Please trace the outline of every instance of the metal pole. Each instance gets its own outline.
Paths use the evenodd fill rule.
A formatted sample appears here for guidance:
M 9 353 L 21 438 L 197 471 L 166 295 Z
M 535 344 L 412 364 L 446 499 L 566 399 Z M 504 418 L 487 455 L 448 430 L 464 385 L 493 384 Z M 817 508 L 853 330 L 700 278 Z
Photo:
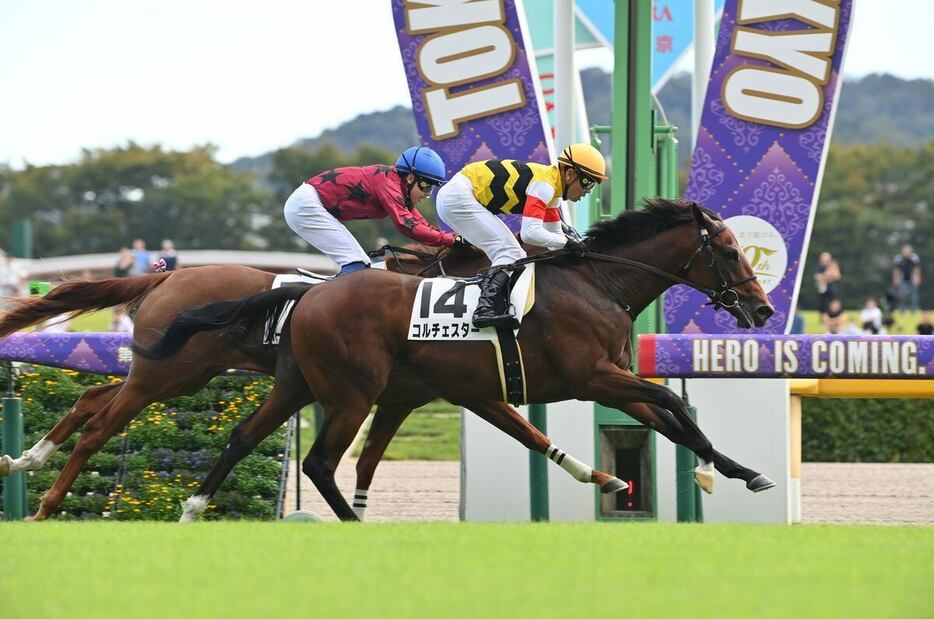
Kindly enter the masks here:
M 554 112 L 556 149 L 559 151 L 575 141 L 574 123 L 575 119 L 575 101 L 576 87 L 574 57 L 575 44 L 574 29 L 574 0 L 554 0 L 554 38 L 555 108 Z M 561 204 L 566 220 L 573 226 L 573 209 Z
M 301 484 L 302 470 L 300 465 L 302 460 L 301 445 L 301 410 L 295 412 L 295 426 L 296 430 L 295 434 L 296 456 L 296 471 L 295 482 L 296 510 L 301 510 Z
M 12 221 L 12 242 L 11 247 L 13 256 L 17 258 L 31 259 L 33 256 L 32 239 L 33 240 L 31 220 L 29 219 L 17 218 Z
M 543 454 L 530 451 L 530 515 L 532 521 L 549 521 L 549 504 L 547 460 Z M 547 434 L 547 413 L 545 404 L 532 404 L 528 406 L 530 423 L 540 430 L 543 434 Z
M 13 385 L 14 372 L 11 362 L 4 363 L 8 384 L 7 394 L 2 400 L 2 453 L 15 459 L 21 456 L 23 449 L 24 427 L 22 413 L 22 401 L 20 397 L 15 397 Z M 4 480 L 3 491 L 3 509 L 6 520 L 21 520 L 25 518 L 27 509 L 26 490 L 26 478 L 24 470 L 10 475 Z
M 700 497 L 697 486 L 694 480 L 694 469 L 697 465 L 697 459 L 694 453 L 683 445 L 676 445 L 676 479 L 677 501 L 677 522 L 701 522 Z M 686 388 L 686 381 L 682 378 L 682 397 L 688 410 L 689 416 L 696 421 L 696 408 L 690 405 Z
M 714 0 L 694 0 L 694 73 L 692 83 L 692 101 L 691 132 L 692 146 L 696 144 L 697 134 L 700 124 L 706 90 L 712 65 L 714 49 Z
M 630 0 L 616 0 L 614 15 L 614 64 L 612 80 L 611 123 L 611 169 L 610 180 L 612 205 L 610 209 L 615 215 L 627 208 L 629 180 L 628 169 L 629 117 L 630 39 Z

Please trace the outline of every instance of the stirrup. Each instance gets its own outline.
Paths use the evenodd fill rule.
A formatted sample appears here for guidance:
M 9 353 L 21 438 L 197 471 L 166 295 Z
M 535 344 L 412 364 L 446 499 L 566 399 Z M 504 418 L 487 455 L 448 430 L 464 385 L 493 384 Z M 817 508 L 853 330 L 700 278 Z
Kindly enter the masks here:
M 514 309 L 510 304 L 507 313 L 498 315 L 494 313 L 490 315 L 477 315 L 476 312 L 472 318 L 472 325 L 477 328 L 496 327 L 509 327 L 514 330 L 519 328 L 520 324 L 515 315 Z

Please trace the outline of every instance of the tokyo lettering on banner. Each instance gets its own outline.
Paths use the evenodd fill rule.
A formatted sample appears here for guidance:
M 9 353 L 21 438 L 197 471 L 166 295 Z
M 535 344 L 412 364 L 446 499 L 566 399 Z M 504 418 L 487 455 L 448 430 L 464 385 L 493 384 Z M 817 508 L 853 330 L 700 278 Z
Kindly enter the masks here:
M 471 161 L 499 158 L 551 163 L 553 149 L 540 87 L 530 59 L 531 46 L 526 32 L 521 0 L 392 0 L 395 27 L 409 87 L 417 128 L 422 144 L 436 150 L 444 158 L 449 178 Z M 511 226 L 517 226 L 519 217 L 515 216 L 507 219 Z
M 853 9 L 853 0 L 727 0 L 724 11 L 685 196 L 719 213 L 736 235 L 777 312 L 759 332 L 784 334 L 790 326 L 803 274 L 802 269 L 811 230 L 840 86 L 842 66 Z M 726 312 L 712 312 L 703 307 L 707 297 L 678 285 L 665 295 L 665 315 L 669 333 L 727 333 L 736 329 L 735 320 Z

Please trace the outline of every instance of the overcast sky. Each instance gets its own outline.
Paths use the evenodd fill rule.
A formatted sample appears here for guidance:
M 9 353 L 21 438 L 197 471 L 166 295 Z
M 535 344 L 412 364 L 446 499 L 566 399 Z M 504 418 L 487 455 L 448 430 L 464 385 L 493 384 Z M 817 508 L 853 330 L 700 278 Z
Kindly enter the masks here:
M 113 147 L 129 140 L 180 149 L 210 142 L 219 147 L 219 158 L 226 162 L 245 155 L 256 155 L 314 135 L 363 113 L 410 103 L 387 0 L 189 0 L 2 0 L 0 14 L 0 162 L 20 168 L 26 160 L 33 164 L 66 163 L 79 157 L 81 148 Z M 856 0 L 856 17 L 845 68 L 847 77 L 885 71 L 906 78 L 934 78 L 934 4 L 928 0 Z M 580 64 L 609 67 L 610 52 L 586 52 Z

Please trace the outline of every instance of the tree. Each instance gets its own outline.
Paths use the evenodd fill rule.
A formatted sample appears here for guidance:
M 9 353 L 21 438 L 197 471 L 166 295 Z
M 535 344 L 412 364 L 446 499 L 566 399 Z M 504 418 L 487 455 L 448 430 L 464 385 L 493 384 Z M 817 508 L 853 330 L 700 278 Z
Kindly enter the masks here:
M 211 147 L 196 148 L 188 152 L 164 151 L 160 146 L 144 147 L 131 143 L 124 147 L 107 150 L 87 150 L 76 165 L 29 167 L 22 171 L 6 171 L 1 175 L 0 224 L 7 228 L 14 217 L 28 217 L 33 220 L 34 252 L 38 257 L 114 251 L 136 238 L 143 238 L 149 247 L 156 247 L 163 238 L 172 238 L 182 248 L 244 249 L 255 245 L 251 240 L 252 218 L 268 200 L 264 192 L 256 188 L 250 176 L 234 172 L 215 161 Z
M 934 142 L 928 142 L 918 148 L 898 148 L 885 144 L 849 147 L 836 145 L 832 148 L 823 181 L 802 284 L 800 299 L 801 307 L 811 309 L 818 307 L 817 294 L 811 277 L 816 267 L 818 253 L 830 251 L 840 264 L 843 274 L 838 286 L 841 298 L 847 307 L 860 307 L 868 296 L 884 296 L 890 284 L 893 258 L 903 243 L 912 244 L 926 266 L 934 264 L 934 221 L 931 198 L 934 193 Z M 927 268 L 921 288 L 921 300 L 924 307 L 934 307 L 934 268 Z

